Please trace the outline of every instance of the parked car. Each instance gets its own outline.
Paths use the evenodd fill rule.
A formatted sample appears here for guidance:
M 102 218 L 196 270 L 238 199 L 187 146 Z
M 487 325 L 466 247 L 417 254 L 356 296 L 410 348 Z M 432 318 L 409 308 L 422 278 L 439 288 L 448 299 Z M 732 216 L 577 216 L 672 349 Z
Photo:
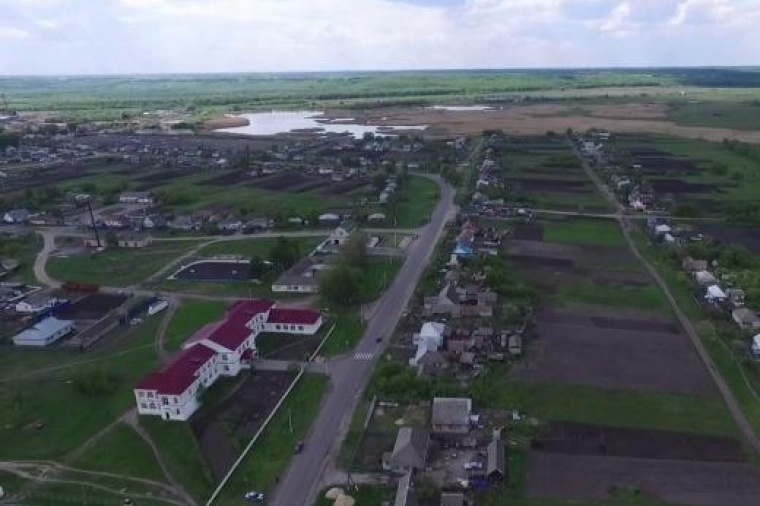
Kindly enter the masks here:
M 483 467 L 482 463 L 475 461 L 471 461 L 473 462 L 468 462 L 464 464 L 464 469 L 467 470 L 479 470 L 483 469 Z
M 299 441 L 295 446 L 294 451 L 295 454 L 299 454 L 303 451 L 304 445 L 303 441 Z
M 254 491 L 250 491 L 245 494 L 245 500 L 251 502 L 263 502 L 265 498 L 264 494 L 260 492 Z

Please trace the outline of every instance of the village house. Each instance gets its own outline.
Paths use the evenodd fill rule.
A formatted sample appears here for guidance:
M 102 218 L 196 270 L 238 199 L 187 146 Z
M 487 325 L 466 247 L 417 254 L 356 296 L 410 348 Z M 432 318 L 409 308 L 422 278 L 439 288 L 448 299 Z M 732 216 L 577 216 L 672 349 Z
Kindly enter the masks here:
M 412 480 L 413 472 L 410 470 L 401 477 L 397 485 L 396 494 L 394 499 L 393 506 L 417 506 L 418 504 L 417 498 L 413 488 Z
M 507 476 L 507 464 L 505 446 L 503 441 L 498 437 L 494 437 L 487 447 L 487 456 L 486 475 L 491 482 L 501 482 L 505 480 Z
M 745 303 L 746 295 L 745 291 L 739 288 L 730 288 L 725 290 L 727 296 L 730 303 L 736 308 L 743 307 Z
M 147 235 L 137 234 L 122 234 L 117 237 L 117 241 L 118 247 L 122 248 L 133 249 L 139 249 L 144 248 L 151 245 L 153 241 L 151 237 Z
M 428 432 L 422 428 L 401 427 L 398 431 L 393 450 L 383 455 L 383 469 L 392 471 L 398 473 L 405 473 L 410 470 L 419 470 L 425 468 L 430 438 Z
M 272 291 L 276 293 L 317 293 L 319 286 L 317 277 L 319 272 L 330 267 L 321 259 L 314 256 L 307 256 L 295 264 L 289 269 L 281 274 L 272 285 Z
M 415 356 L 409 360 L 409 366 L 416 367 L 420 365 L 420 360 L 428 354 L 438 352 L 443 345 L 444 335 L 446 328 L 443 323 L 433 322 L 426 322 L 422 327 L 419 333 L 413 336 L 413 343 L 417 348 Z
M 19 313 L 29 314 L 33 314 L 41 312 L 54 307 L 63 302 L 63 301 L 40 292 L 30 295 L 17 303 L 15 306 L 15 311 Z
M 72 321 L 60 320 L 54 317 L 49 317 L 40 321 L 13 337 L 14 345 L 21 346 L 25 346 L 42 347 L 50 345 L 74 331 L 74 324 Z
M 8 224 L 22 224 L 26 222 L 34 215 L 25 209 L 13 209 L 15 210 L 10 210 L 4 213 L 3 217 L 3 221 Z
M 201 220 L 195 218 L 187 215 L 178 216 L 173 219 L 167 224 L 168 228 L 175 230 L 188 231 L 193 231 L 201 229 L 202 224 Z
M 694 276 L 695 280 L 699 285 L 703 287 L 716 284 L 718 280 L 713 274 L 706 270 L 694 272 Z
M 257 356 L 256 339 L 262 332 L 272 332 L 303 335 L 314 335 L 324 322 L 320 313 L 307 309 L 292 309 L 276 308 L 273 301 L 257 299 L 236 302 L 230 309 L 222 322 L 205 327 L 183 345 L 183 351 L 171 362 L 158 371 L 145 376 L 134 388 L 138 414 L 158 416 L 165 420 L 187 420 L 200 406 L 199 395 L 221 376 L 236 376 L 241 370 L 250 368 L 252 359 Z
M 746 330 L 755 331 L 760 330 L 760 317 L 758 314 L 746 307 L 740 307 L 742 308 L 737 308 L 732 311 L 732 319 L 741 329 Z
M 154 204 L 154 198 L 150 192 L 140 191 L 128 191 L 126 192 L 122 192 L 119 196 L 119 203 L 138 204 Z
M 686 257 L 682 262 L 682 269 L 691 274 L 702 271 L 707 271 L 708 267 L 708 262 L 705 260 L 697 260 L 690 257 Z
M 706 287 L 706 291 L 704 297 L 707 302 L 714 304 L 720 304 L 726 301 L 727 297 L 725 293 L 719 285 L 715 284 Z
M 472 400 L 468 398 L 443 398 L 437 397 L 433 399 L 431 422 L 432 430 L 434 434 L 443 435 L 465 435 L 469 433 L 470 429 L 470 423 L 472 412 Z

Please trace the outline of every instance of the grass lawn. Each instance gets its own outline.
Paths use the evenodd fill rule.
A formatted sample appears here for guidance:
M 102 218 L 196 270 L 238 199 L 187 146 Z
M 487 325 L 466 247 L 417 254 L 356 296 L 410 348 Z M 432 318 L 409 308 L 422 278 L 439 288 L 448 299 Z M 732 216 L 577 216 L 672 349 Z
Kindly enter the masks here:
M 412 228 L 421 226 L 428 222 L 431 214 L 437 204 L 440 197 L 440 193 L 439 188 L 436 182 L 427 178 L 420 176 L 410 176 L 405 188 L 403 187 L 398 203 L 395 228 Z
M 19 269 L 11 276 L 3 280 L 17 280 L 29 284 L 36 284 L 36 279 L 33 272 L 33 265 L 38 252 L 42 249 L 42 238 L 36 234 L 31 234 L 21 237 L 9 238 L 0 236 L 0 258 L 5 259 L 14 259 L 20 262 Z
M 580 193 L 544 192 L 530 192 L 530 196 L 535 200 L 535 208 L 539 209 L 543 208 L 582 212 L 588 212 L 609 209 L 609 203 L 605 200 L 590 187 L 588 192 Z
M 140 423 L 150 434 L 154 442 L 158 447 L 172 477 L 184 486 L 187 491 L 200 502 L 205 501 L 214 490 L 214 481 L 189 424 L 176 422 L 166 422 L 156 417 L 141 417 Z
M 356 504 L 362 506 L 382 506 L 390 501 L 392 502 L 395 496 L 396 488 L 384 486 L 368 486 L 362 485 L 356 489 L 344 490 L 349 495 L 356 500 Z M 325 494 L 332 486 L 319 493 L 315 506 L 334 506 L 334 501 L 326 498 Z
M 670 314 L 670 308 L 665 297 L 656 285 L 649 285 L 645 287 L 611 286 L 604 286 L 590 281 L 585 282 L 559 285 L 552 297 L 554 302 L 561 305 L 575 303 L 581 303 L 645 309 Z
M 182 343 L 196 331 L 205 325 L 220 320 L 224 316 L 228 303 L 221 301 L 193 300 L 184 300 L 177 309 L 166 331 L 164 338 L 165 347 L 169 350 L 174 350 L 178 349 Z
M 283 299 L 288 297 L 288 294 L 274 294 L 271 290 L 271 285 L 277 276 L 267 275 L 258 283 L 251 281 L 212 282 L 200 281 L 174 280 L 164 280 L 154 289 L 162 291 L 203 295 L 220 296 L 228 296 L 244 298 L 252 298 L 258 297 Z M 293 294 L 297 296 L 302 294 Z
M 493 367 L 473 385 L 473 396 L 479 399 L 479 406 L 498 409 L 518 409 L 541 420 L 572 421 L 625 427 L 670 430 L 716 435 L 736 435 L 736 429 L 732 419 L 720 398 L 711 399 L 631 390 L 605 390 L 588 387 L 553 384 L 529 384 L 512 379 L 504 367 Z
M 625 240 L 617 222 L 613 220 L 597 220 L 574 219 L 565 221 L 547 221 L 542 223 L 545 242 L 595 246 L 616 247 L 626 245 Z
M 247 504 L 242 495 L 248 490 L 254 489 L 267 493 L 272 490 L 276 478 L 282 474 L 293 455 L 293 449 L 296 443 L 303 439 L 316 415 L 327 383 L 327 377 L 314 374 L 305 374 L 284 402 L 279 410 L 222 492 L 216 504 L 223 505 Z M 292 422 L 292 432 L 290 431 L 289 414 Z
M 373 301 L 380 297 L 392 282 L 403 264 L 404 259 L 393 257 L 370 257 L 370 261 L 368 266 L 364 273 L 362 288 L 362 299 L 368 301 Z
M 123 494 L 112 493 L 86 485 L 62 483 L 48 483 L 23 492 L 24 504 L 39 506 L 80 506 L 84 505 L 101 506 L 122 504 L 124 498 L 134 494 L 148 492 L 135 490 L 125 486 L 120 488 L 118 483 L 109 485 L 116 485 L 115 490 L 124 490 Z M 172 503 L 155 499 L 140 497 L 139 499 L 135 497 L 133 503 L 142 506 L 166 506 Z M 82 479 L 87 482 L 87 477 L 79 476 L 71 477 L 65 475 L 60 478 L 73 480 Z
M 148 444 L 129 426 L 125 424 L 119 424 L 101 438 L 84 454 L 78 459 L 71 463 L 73 467 L 98 471 L 106 469 L 110 472 L 129 476 L 149 479 L 157 481 L 165 481 L 165 478 Z
M 198 243 L 184 242 L 177 242 L 155 243 L 147 248 L 141 249 L 112 248 L 99 252 L 62 258 L 51 257 L 47 264 L 47 272 L 53 278 L 59 280 L 72 280 L 95 283 L 110 286 L 127 286 L 140 283 L 194 247 Z
M 275 245 L 278 240 L 276 237 L 268 237 L 256 238 L 255 237 L 237 240 L 223 240 L 210 244 L 199 250 L 198 256 L 208 257 L 224 255 L 238 255 L 248 258 L 255 254 L 265 259 L 268 258 L 270 249 Z M 326 236 L 292 237 L 287 237 L 288 240 L 297 243 L 302 254 L 305 255 L 326 239 Z
M 359 315 L 354 312 L 348 312 L 334 316 L 335 328 L 330 336 L 322 348 L 320 354 L 326 357 L 331 357 L 345 353 L 353 349 L 361 338 L 364 332 L 364 325 L 361 321 Z
M 27 459 L 60 459 L 75 449 L 91 436 L 119 417 L 134 404 L 132 386 L 146 373 L 154 367 L 156 360 L 152 344 L 161 316 L 146 319 L 140 326 L 129 329 L 127 337 L 134 351 L 115 356 L 105 357 L 100 361 L 25 378 L 11 378 L 0 385 L 0 426 L 10 427 L 0 431 L 0 459 L 14 460 Z M 86 395 L 76 389 L 74 379 L 93 370 L 105 370 L 117 377 L 115 391 L 99 395 Z M 70 356 L 70 352 L 59 350 L 63 357 Z M 42 428 L 34 429 L 37 424 L 43 424 Z

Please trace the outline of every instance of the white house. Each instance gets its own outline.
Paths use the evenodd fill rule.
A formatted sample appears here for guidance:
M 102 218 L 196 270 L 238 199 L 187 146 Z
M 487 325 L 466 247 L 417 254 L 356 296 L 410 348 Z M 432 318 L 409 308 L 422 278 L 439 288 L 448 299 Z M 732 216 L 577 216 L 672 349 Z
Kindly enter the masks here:
M 47 346 L 67 335 L 74 330 L 74 325 L 72 321 L 60 320 L 54 317 L 49 317 L 44 319 L 27 329 L 16 335 L 13 339 L 14 344 L 18 346 L 31 346 L 42 347 Z
M 19 313 L 30 314 L 38 313 L 55 306 L 60 302 L 57 298 L 47 296 L 41 293 L 33 294 L 16 303 L 15 307 L 15 311 Z
M 752 341 L 751 348 L 752 353 L 756 358 L 760 356 L 760 334 L 754 336 Z
M 700 286 L 707 286 L 717 283 L 717 278 L 713 274 L 706 270 L 701 270 L 703 271 L 698 271 L 694 273 L 695 279 Z
M 727 296 L 723 290 L 717 285 L 709 285 L 706 291 L 705 298 L 708 302 L 715 303 L 721 303 L 726 300 Z
M 122 203 L 153 204 L 154 200 L 150 192 L 138 191 L 133 192 L 122 192 L 119 196 L 119 202 Z
M 329 235 L 327 242 L 330 246 L 341 246 L 347 243 L 350 239 L 353 231 L 347 227 L 338 227 Z
M 413 358 L 409 359 L 409 365 L 413 367 L 417 367 L 421 358 L 423 358 L 427 353 L 436 352 L 443 346 L 443 335 L 445 331 L 445 324 L 436 322 L 426 322 L 422 327 L 419 333 L 413 336 L 413 344 L 418 347 Z
M 324 322 L 321 313 L 307 309 L 277 309 L 273 301 L 258 299 L 238 302 L 231 307 L 223 321 L 203 329 L 183 346 L 183 350 L 176 359 L 158 371 L 146 376 L 133 388 L 139 414 L 157 416 L 167 420 L 187 420 L 200 406 L 199 393 L 211 385 L 221 376 L 235 376 L 243 369 L 250 368 L 252 359 L 257 355 L 256 338 L 263 332 L 273 332 L 304 335 L 314 335 Z

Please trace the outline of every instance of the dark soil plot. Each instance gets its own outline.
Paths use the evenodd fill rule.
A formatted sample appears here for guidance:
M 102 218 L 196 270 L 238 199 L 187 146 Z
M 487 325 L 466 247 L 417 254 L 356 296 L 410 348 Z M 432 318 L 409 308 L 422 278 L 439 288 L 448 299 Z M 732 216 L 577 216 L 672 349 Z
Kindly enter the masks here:
M 233 172 L 227 172 L 209 179 L 204 180 L 197 183 L 200 186 L 217 186 L 224 187 L 244 182 L 248 182 L 253 178 L 250 174 L 244 171 L 235 171 Z
M 157 186 L 164 182 L 188 175 L 188 171 L 178 170 L 174 170 L 172 171 L 164 171 L 151 174 L 137 178 L 135 181 L 148 186 Z
M 681 333 L 676 325 L 669 323 L 652 320 L 600 317 L 592 317 L 590 319 L 594 326 L 598 328 L 602 328 L 624 330 L 633 330 L 643 332 L 653 332 L 677 334 Z
M 520 240 L 526 240 L 543 241 L 543 227 L 537 223 L 519 223 L 514 227 L 513 236 L 514 238 Z
M 591 278 L 595 283 L 610 286 L 622 286 L 640 288 L 646 287 L 651 285 L 649 278 L 645 275 L 634 272 L 597 270 L 587 270 L 578 273 L 582 275 L 587 279 Z
M 546 258 L 523 255 L 510 255 L 509 258 L 516 264 L 521 267 L 539 267 L 537 268 L 546 267 L 555 268 L 563 270 L 575 270 L 575 261 L 570 259 L 554 258 Z
M 380 470 L 382 463 L 382 458 L 384 453 L 392 451 L 395 443 L 395 434 L 391 433 L 370 432 L 366 432 L 363 437 L 357 455 L 357 460 L 356 464 L 360 469 L 371 470 Z
M 628 150 L 630 154 L 634 157 L 669 156 L 669 153 L 665 151 L 658 148 L 644 147 L 635 147 Z
M 535 257 L 545 259 L 561 259 L 572 260 L 579 265 L 590 265 L 596 268 L 601 268 L 610 263 L 618 264 L 635 262 L 635 259 L 627 248 L 618 247 L 590 246 L 546 242 L 531 240 L 520 240 L 516 239 L 509 241 L 507 248 L 510 257 Z
M 289 191 L 292 193 L 304 193 L 304 192 L 317 190 L 323 188 L 332 184 L 330 180 L 324 179 L 320 179 L 318 180 L 309 180 L 299 185 L 290 188 Z
M 528 459 L 527 495 L 533 497 L 586 500 L 604 500 L 612 498 L 611 492 L 622 487 L 634 487 L 649 495 L 670 503 L 698 506 L 757 506 L 760 495 L 760 470 L 749 464 L 623 458 L 591 456 L 576 456 L 554 453 L 530 451 Z
M 651 179 L 650 183 L 655 192 L 660 194 L 669 193 L 677 194 L 690 193 L 709 193 L 718 192 L 719 190 L 718 186 L 712 184 L 696 183 L 692 183 L 679 179 Z
M 751 226 L 735 225 L 720 223 L 703 223 L 698 226 L 698 231 L 715 239 L 725 243 L 741 245 L 756 254 L 760 254 L 760 227 L 756 226 Z
M 126 295 L 95 293 L 89 294 L 74 302 L 56 313 L 59 318 L 75 320 L 98 320 L 104 317 L 111 311 L 119 307 L 128 299 Z
M 566 322 L 547 322 L 539 316 L 537 326 L 537 340 L 530 346 L 525 362 L 515 370 L 518 378 L 529 382 L 562 383 L 610 389 L 640 389 L 670 393 L 694 395 L 714 395 L 714 387 L 686 336 L 669 333 L 601 328 L 581 323 L 576 315 L 569 315 Z
M 290 335 L 288 334 L 265 333 L 257 337 L 256 344 L 259 353 L 262 358 L 280 360 L 295 360 L 299 361 L 307 359 L 316 349 L 324 336 L 321 332 L 311 336 Z
M 230 468 L 239 455 L 239 443 L 245 443 L 257 432 L 295 377 L 296 372 L 255 371 L 230 398 L 210 410 L 203 409 L 191 418 L 191 425 L 204 455 L 216 480 L 220 480 Z
M 714 462 L 747 462 L 739 441 L 731 438 L 699 435 L 679 432 L 611 427 L 570 422 L 550 422 L 545 430 L 532 441 L 531 447 L 538 451 L 576 455 L 591 455 L 656 459 L 709 461 Z
M 683 174 L 694 174 L 702 171 L 693 160 L 674 157 L 660 156 L 640 156 L 632 159 L 632 165 L 641 165 L 642 169 L 645 174 L 652 175 L 663 174 L 667 172 L 673 172 Z
M 351 180 L 343 182 L 334 184 L 322 190 L 323 194 L 324 193 L 335 195 L 340 195 L 348 193 L 369 185 L 369 182 L 366 180 Z
M 182 268 L 173 275 L 174 279 L 197 281 L 244 281 L 249 279 L 249 262 L 202 261 Z
M 550 192 L 571 193 L 587 192 L 591 189 L 590 184 L 585 181 L 561 179 L 551 179 L 513 178 L 509 181 L 514 188 L 530 192 L 542 192 L 546 191 Z
M 271 191 L 285 191 L 292 187 L 302 184 L 306 179 L 304 175 L 296 172 L 287 172 L 273 176 L 259 179 L 247 185 L 250 186 Z

